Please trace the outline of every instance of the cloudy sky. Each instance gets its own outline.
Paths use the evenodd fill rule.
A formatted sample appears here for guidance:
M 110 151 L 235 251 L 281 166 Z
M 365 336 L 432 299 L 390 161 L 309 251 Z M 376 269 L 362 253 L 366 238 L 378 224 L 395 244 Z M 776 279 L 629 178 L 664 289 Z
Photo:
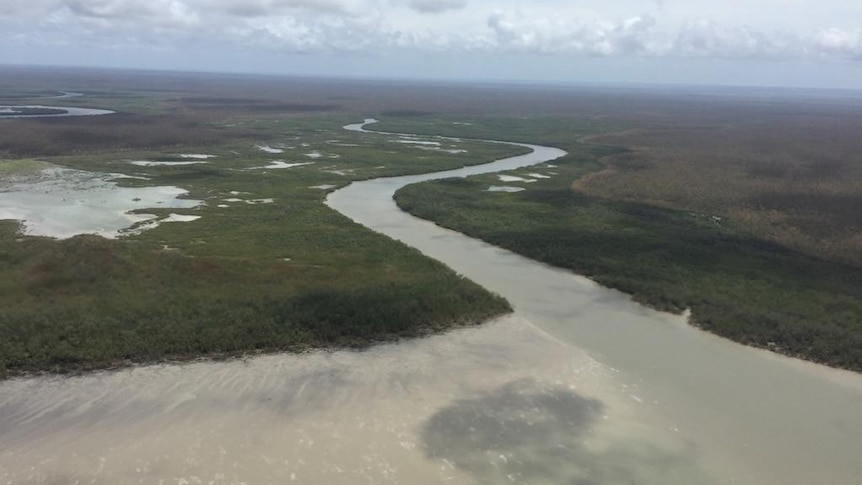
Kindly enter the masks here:
M 98 66 L 358 77 L 511 80 L 567 82 L 641 82 L 862 88 L 862 0 L 300 0 L 0 0 L 0 64 L 36 64 Z

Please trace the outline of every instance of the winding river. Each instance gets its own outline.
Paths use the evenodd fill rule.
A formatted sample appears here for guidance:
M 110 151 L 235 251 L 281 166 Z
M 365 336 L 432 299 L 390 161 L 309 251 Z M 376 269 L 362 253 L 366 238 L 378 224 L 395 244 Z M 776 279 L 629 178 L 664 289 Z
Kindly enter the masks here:
M 238 361 L 149 366 L 70 377 L 41 377 L 0 381 L 0 483 L 29 484 L 80 483 L 248 484 L 283 483 L 322 484 L 637 484 L 856 485 L 862 475 L 862 377 L 740 346 L 689 327 L 682 318 L 648 310 L 577 275 L 541 264 L 401 213 L 390 197 L 402 185 L 437 178 L 467 175 L 542 163 L 565 154 L 554 148 L 528 145 L 534 152 L 485 165 L 434 174 L 362 181 L 331 193 L 326 203 L 360 223 L 405 242 L 510 300 L 516 313 L 483 325 L 365 350 L 273 355 Z M 364 123 L 346 127 L 361 131 Z
M 721 483 L 781 484 L 858 483 L 862 480 L 862 376 L 799 361 L 735 344 L 691 327 L 681 318 L 644 308 L 617 291 L 607 289 L 575 274 L 539 263 L 410 216 L 398 209 L 391 196 L 401 187 L 415 182 L 493 172 L 546 162 L 565 155 L 563 151 L 550 147 L 516 144 L 534 149 L 532 153 L 479 166 L 425 175 L 379 179 L 355 183 L 330 195 L 328 204 L 363 225 L 401 241 L 446 264 L 458 272 L 509 299 L 518 314 L 560 340 L 586 350 L 594 359 L 619 371 L 637 390 L 631 397 L 650 413 L 667 419 L 703 457 L 703 461 L 714 465 Z M 363 127 L 374 119 L 362 124 L 350 125 L 345 129 L 363 131 Z

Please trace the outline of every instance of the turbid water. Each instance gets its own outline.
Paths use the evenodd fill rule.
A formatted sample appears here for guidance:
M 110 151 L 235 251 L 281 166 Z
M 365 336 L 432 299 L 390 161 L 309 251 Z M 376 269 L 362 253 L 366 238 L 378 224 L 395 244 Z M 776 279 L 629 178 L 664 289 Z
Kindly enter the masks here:
M 402 214 L 392 203 L 391 194 L 400 186 L 424 177 L 403 177 L 357 183 L 331 194 L 328 203 L 364 224 L 405 241 L 511 300 L 517 314 L 481 326 L 366 350 L 268 356 L 241 361 L 153 366 L 67 378 L 49 377 L 10 380 L 0 383 L 0 483 L 75 483 L 354 484 L 358 483 L 465 484 L 857 484 L 862 470 L 858 459 L 862 437 L 862 379 L 857 375 L 823 368 L 739 346 L 688 327 L 681 318 L 650 311 L 571 273 L 551 268 Z M 539 163 L 563 154 L 553 148 L 533 147 L 534 154 L 428 178 Z
M 533 153 L 486 165 L 421 176 L 389 178 L 356 183 L 329 196 L 328 204 L 364 225 L 413 246 L 511 301 L 517 313 L 562 341 L 582 348 L 598 361 L 620 371 L 621 378 L 633 385 L 631 399 L 644 409 L 644 419 L 666 419 L 678 435 L 697 450 L 703 464 L 722 483 L 771 484 L 860 483 L 862 469 L 862 376 L 789 359 L 738 345 L 689 327 L 683 318 L 649 310 L 632 302 L 628 297 L 570 273 L 535 262 L 412 217 L 399 210 L 391 197 L 398 188 L 419 181 L 492 172 L 548 161 L 563 155 L 559 149 L 531 146 Z M 347 126 L 349 130 L 362 130 L 363 124 Z

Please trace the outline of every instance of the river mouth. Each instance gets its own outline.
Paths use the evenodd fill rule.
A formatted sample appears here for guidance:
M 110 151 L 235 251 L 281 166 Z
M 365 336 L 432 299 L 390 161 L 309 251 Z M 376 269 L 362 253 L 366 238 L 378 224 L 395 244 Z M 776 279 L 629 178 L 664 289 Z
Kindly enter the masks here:
M 701 464 L 723 483 L 779 484 L 821 482 L 851 484 L 862 474 L 862 463 L 858 459 L 858 443 L 862 442 L 862 375 L 787 358 L 737 344 L 690 327 L 683 317 L 652 311 L 633 302 L 625 295 L 567 271 L 545 265 L 409 216 L 398 208 L 391 197 L 402 186 L 427 180 L 492 172 L 546 162 L 561 156 L 548 147 L 531 146 L 535 151 L 524 158 L 435 174 L 356 182 L 329 195 L 327 203 L 355 221 L 416 248 L 490 290 L 507 298 L 520 316 L 569 345 L 582 349 L 604 365 L 619 371 L 619 380 L 636 385 L 637 393 L 632 396 L 643 423 L 670 422 L 673 432 L 699 450 Z M 365 124 L 349 125 L 346 129 L 364 131 L 361 127 L 375 120 L 366 120 Z M 666 433 L 658 429 L 656 439 Z
M 176 483 L 323 483 L 434 484 L 575 483 L 580 480 L 614 479 L 613 483 L 714 484 L 698 467 L 698 455 L 681 440 L 655 440 L 654 427 L 638 422 L 629 398 L 615 383 L 613 372 L 513 315 L 480 326 L 396 344 L 378 346 L 362 352 L 344 351 L 268 356 L 242 361 L 142 367 L 69 378 L 17 379 L 0 384 L 0 480 L 17 484 L 76 483 L 114 484 L 171 482 Z

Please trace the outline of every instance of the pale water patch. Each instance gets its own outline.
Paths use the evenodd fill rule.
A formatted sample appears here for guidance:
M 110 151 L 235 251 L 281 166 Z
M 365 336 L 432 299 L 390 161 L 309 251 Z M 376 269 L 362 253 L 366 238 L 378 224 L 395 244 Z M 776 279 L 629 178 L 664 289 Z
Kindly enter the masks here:
M 532 183 L 537 181 L 533 179 L 528 179 L 521 177 L 509 175 L 498 175 L 498 179 L 504 182 L 521 182 Z
M 276 154 L 284 153 L 284 149 L 272 147 L 267 145 L 256 145 L 256 148 L 259 150 L 267 153 Z
M 320 158 L 324 156 L 323 154 L 317 151 L 313 151 L 305 154 L 303 155 L 309 158 L 314 158 L 312 159 Z
M 159 220 L 159 222 L 189 222 L 196 221 L 202 217 L 198 215 L 186 215 L 171 213 L 169 216 Z
M 541 179 L 547 179 L 551 178 L 550 176 L 542 174 L 536 173 L 528 173 L 527 175 L 534 178 Z
M 130 161 L 129 163 L 132 165 L 144 167 L 161 166 L 182 166 L 209 163 L 203 160 L 185 161 L 158 161 L 140 160 L 138 161 Z
M 316 162 L 306 162 L 290 163 L 283 161 L 271 161 L 268 165 L 256 167 L 252 167 L 252 169 L 286 169 L 294 167 L 309 165 Z
M 22 221 L 24 234 L 65 238 L 81 234 L 95 234 L 110 238 L 117 237 L 133 226 L 157 217 L 150 214 L 137 214 L 129 211 L 151 208 L 194 208 L 201 204 L 199 200 L 184 199 L 178 198 L 189 192 L 177 187 L 120 187 L 112 180 L 118 178 L 112 174 L 101 174 L 61 168 L 51 168 L 40 171 L 37 176 L 0 185 L 0 219 L 14 219 Z
M 321 185 L 311 186 L 308 188 L 324 190 L 329 190 L 334 188 L 338 186 L 330 184 L 329 184 L 323 184 Z
M 518 192 L 526 190 L 522 187 L 510 186 L 491 186 L 485 191 L 492 192 L 506 192 L 513 193 Z
M 223 202 L 227 202 L 234 203 L 243 202 L 247 204 L 253 205 L 262 204 L 269 204 L 274 203 L 275 200 L 272 198 L 248 199 L 242 199 L 233 197 L 235 198 L 230 198 L 222 199 Z
M 27 115 L 28 114 L 12 115 L 3 115 L 0 119 L 31 118 L 56 117 L 96 116 L 110 114 L 114 114 L 116 111 L 91 108 L 53 106 L 35 105 L 17 106 L 10 106 L 0 106 L 0 109 L 9 110 L 4 113 L 13 113 L 20 112 L 21 109 L 44 109 L 63 110 L 63 113 L 55 114 Z
M 396 143 L 409 144 L 425 145 L 434 146 L 440 146 L 441 144 L 440 142 L 434 141 L 419 140 L 411 139 L 402 139 L 398 140 L 394 140 Z
M 181 154 L 177 155 L 181 158 L 192 159 L 199 159 L 204 160 L 217 157 L 215 156 L 217 155 L 203 154 Z

